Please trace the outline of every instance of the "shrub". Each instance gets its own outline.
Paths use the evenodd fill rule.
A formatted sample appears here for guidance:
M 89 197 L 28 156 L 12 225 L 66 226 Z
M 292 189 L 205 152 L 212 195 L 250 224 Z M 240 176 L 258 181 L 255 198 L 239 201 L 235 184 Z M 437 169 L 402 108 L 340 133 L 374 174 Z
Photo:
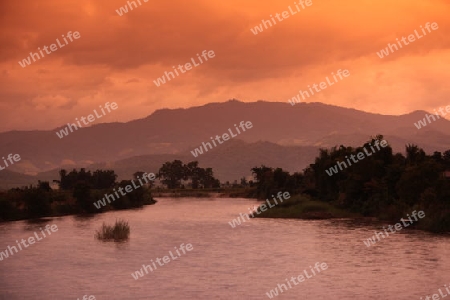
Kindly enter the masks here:
M 3 195 L 0 195 L 0 222 L 4 221 L 13 220 L 14 220 L 20 217 L 20 213 L 13 203 L 13 202 L 8 199 L 4 198 Z
M 326 212 L 330 210 L 330 206 L 325 203 L 319 202 L 306 202 L 303 207 L 303 213 L 314 212 Z
M 30 188 L 20 191 L 23 196 L 23 200 L 25 205 L 25 210 L 28 218 L 40 218 L 50 216 L 52 212 L 51 205 L 50 192 L 46 192 L 42 189 Z
M 126 240 L 129 238 L 130 228 L 127 221 L 122 220 L 116 220 L 114 226 L 103 224 L 101 229 L 100 230 L 96 232 L 96 238 L 100 240 L 112 240 L 117 241 Z

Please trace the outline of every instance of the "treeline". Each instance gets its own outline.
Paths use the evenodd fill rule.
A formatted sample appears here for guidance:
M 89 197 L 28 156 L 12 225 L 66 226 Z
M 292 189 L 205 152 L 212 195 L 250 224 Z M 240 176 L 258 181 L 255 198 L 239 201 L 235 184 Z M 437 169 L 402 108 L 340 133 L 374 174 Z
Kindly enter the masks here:
M 271 195 L 276 195 L 280 191 L 286 191 L 292 194 L 296 194 L 305 192 L 306 190 L 304 186 L 304 174 L 297 172 L 291 175 L 289 172 L 285 171 L 281 168 L 274 169 L 263 165 L 260 167 L 255 167 L 251 169 L 253 175 L 256 183 L 255 197 L 262 199 L 267 198 L 271 199 Z
M 319 155 L 312 164 L 301 172 L 291 175 L 281 169 L 275 169 L 263 166 L 252 169 L 256 180 L 257 194 L 259 198 L 267 198 L 274 193 L 280 191 L 289 191 L 290 193 L 307 194 L 319 200 L 333 204 L 338 207 L 367 216 L 372 216 L 388 220 L 398 220 L 414 210 L 423 210 L 427 215 L 421 222 L 421 227 L 431 231 L 440 232 L 450 231 L 450 150 L 428 154 L 416 145 L 406 145 L 406 156 L 399 153 L 394 154 L 390 146 L 385 147 L 331 176 L 327 172 L 339 162 L 346 161 L 351 155 L 355 155 L 383 140 L 383 136 L 379 135 L 366 142 L 362 147 L 355 148 L 342 146 L 326 149 L 321 149 Z
M 122 209 L 140 207 L 146 204 L 151 204 L 155 203 L 151 195 L 150 189 L 149 185 L 144 185 L 123 196 L 98 210 L 92 203 L 104 197 L 106 193 L 111 194 L 116 189 L 132 184 L 132 180 L 124 180 L 117 182 L 117 175 L 111 170 L 97 170 L 92 173 L 83 168 L 79 170 L 74 169 L 69 173 L 64 169 L 59 172 L 60 180 L 54 180 L 58 185 L 60 189 L 52 189 L 49 182 L 38 182 L 37 186 L 30 185 L 26 187 L 10 189 L 6 192 L 0 194 L 0 221 L 6 221 L 24 219 L 30 219 L 71 214 L 84 213 L 96 213 L 113 209 Z M 143 172 L 136 172 L 134 176 L 140 174 Z
M 167 189 L 177 189 L 183 187 L 182 181 L 189 181 L 193 189 L 204 188 L 220 188 L 220 181 L 214 177 L 213 173 L 212 168 L 200 168 L 197 161 L 190 162 L 187 164 L 183 164 L 183 162 L 179 160 L 175 160 L 173 161 L 164 163 L 162 167 L 159 170 L 157 176 L 160 180 L 162 184 L 166 185 Z
M 11 189 L 6 192 L 0 192 L 0 221 L 4 221 L 39 218 L 44 217 L 83 213 L 98 213 L 103 211 L 141 207 L 146 204 L 153 204 L 157 201 L 152 198 L 151 189 L 154 182 L 150 181 L 142 186 L 138 181 L 145 173 L 141 171 L 133 173 L 133 179 L 138 187 L 127 193 L 118 197 L 114 201 L 106 202 L 106 206 L 96 207 L 93 203 L 105 197 L 105 194 L 112 194 L 121 188 L 123 190 L 128 186 L 132 186 L 132 180 L 117 181 L 117 176 L 113 170 L 97 170 L 92 172 L 82 168 L 78 170 L 74 169 L 69 172 L 63 169 L 59 173 L 59 180 L 52 181 L 58 185 L 58 189 L 52 189 L 50 183 L 39 181 L 37 185 Z M 179 160 L 174 161 L 164 163 L 155 176 L 165 185 L 170 189 L 184 188 L 184 184 L 189 184 L 193 189 L 208 188 L 220 188 L 220 181 L 214 177 L 212 169 L 199 167 L 197 160 L 186 164 Z
M 63 169 L 59 171 L 60 180 L 53 180 L 58 183 L 60 189 L 65 190 L 70 190 L 75 188 L 77 184 L 84 183 L 82 184 L 87 184 L 93 189 L 105 189 L 112 188 L 116 183 L 117 176 L 113 170 L 97 170 L 92 173 L 82 168 L 78 173 L 75 169 L 69 173 Z

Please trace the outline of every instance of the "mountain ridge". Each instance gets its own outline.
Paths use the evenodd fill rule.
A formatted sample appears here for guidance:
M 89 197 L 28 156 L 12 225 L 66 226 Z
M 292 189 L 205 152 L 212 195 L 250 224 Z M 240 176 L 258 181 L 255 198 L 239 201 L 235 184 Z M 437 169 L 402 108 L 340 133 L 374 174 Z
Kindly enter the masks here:
M 59 140 L 55 132 L 65 126 L 52 130 L 20 131 L 11 131 L 0 133 L 0 153 L 19 153 L 23 160 L 7 169 L 15 172 L 32 175 L 70 165 L 81 167 L 102 163 L 112 163 L 143 155 L 168 155 L 190 156 L 196 160 L 189 152 L 217 135 L 222 135 L 241 121 L 251 121 L 254 126 L 231 140 L 240 140 L 254 147 L 258 141 L 267 142 L 283 147 L 329 147 L 343 145 L 358 146 L 376 134 L 383 134 L 396 152 L 403 151 L 406 144 L 413 143 L 418 145 L 428 152 L 450 150 L 450 120 L 439 119 L 419 130 L 413 125 L 429 113 L 422 111 L 415 111 L 401 116 L 375 114 L 354 109 L 325 104 L 319 102 L 301 103 L 292 106 L 287 103 L 265 101 L 243 102 L 233 99 L 225 102 L 216 102 L 194 107 L 173 109 L 165 108 L 157 110 L 147 117 L 123 123 L 119 122 L 103 123 L 81 128 Z M 251 148 L 228 141 L 210 152 L 225 155 L 220 149 L 230 147 L 242 147 L 243 151 L 252 152 Z M 274 155 L 282 154 L 282 148 L 276 148 Z M 217 170 L 226 174 L 231 174 L 231 171 Z M 280 166 L 285 164 L 280 160 Z

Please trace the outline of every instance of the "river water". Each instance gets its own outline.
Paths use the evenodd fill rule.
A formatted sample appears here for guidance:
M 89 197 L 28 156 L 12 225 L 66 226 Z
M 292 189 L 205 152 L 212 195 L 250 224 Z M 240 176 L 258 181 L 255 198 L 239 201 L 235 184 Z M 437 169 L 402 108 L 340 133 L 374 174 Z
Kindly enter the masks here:
M 266 293 L 307 270 L 310 278 L 287 288 L 277 299 L 415 299 L 436 293 L 440 287 L 445 292 L 444 284 L 450 285 L 450 237 L 433 235 L 419 231 L 410 230 L 391 235 L 368 249 L 362 241 L 373 235 L 379 224 L 362 225 L 346 220 L 307 221 L 303 220 L 253 219 L 233 228 L 227 223 L 258 203 L 254 200 L 219 198 L 215 199 L 171 198 L 160 198 L 157 204 L 137 210 L 115 211 L 84 218 L 69 216 L 52 219 L 42 224 L 33 224 L 23 221 L 0 224 L 0 252 L 11 246 L 17 246 L 14 240 L 27 239 L 46 224 L 56 224 L 59 230 L 0 262 L 0 300 L 53 299 L 82 299 L 83 295 L 93 295 L 97 299 L 269 299 Z M 130 239 L 125 243 L 101 242 L 94 238 L 95 231 L 103 222 L 112 223 L 118 218 L 128 219 L 131 229 Z M 172 251 L 183 243 L 192 245 L 193 249 L 174 260 L 135 280 L 131 274 Z M 327 264 L 328 268 L 313 276 L 309 268 L 317 262 Z

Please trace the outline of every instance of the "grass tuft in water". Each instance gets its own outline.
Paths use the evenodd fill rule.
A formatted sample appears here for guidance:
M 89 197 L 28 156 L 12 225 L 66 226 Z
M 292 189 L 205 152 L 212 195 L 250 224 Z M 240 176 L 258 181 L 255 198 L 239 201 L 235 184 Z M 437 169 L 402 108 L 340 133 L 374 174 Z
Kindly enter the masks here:
M 97 239 L 106 241 L 110 240 L 119 241 L 126 240 L 129 238 L 130 228 L 128 222 L 127 222 L 123 220 L 116 220 L 114 226 L 108 225 L 104 223 L 103 224 L 100 230 L 97 231 L 95 236 Z

